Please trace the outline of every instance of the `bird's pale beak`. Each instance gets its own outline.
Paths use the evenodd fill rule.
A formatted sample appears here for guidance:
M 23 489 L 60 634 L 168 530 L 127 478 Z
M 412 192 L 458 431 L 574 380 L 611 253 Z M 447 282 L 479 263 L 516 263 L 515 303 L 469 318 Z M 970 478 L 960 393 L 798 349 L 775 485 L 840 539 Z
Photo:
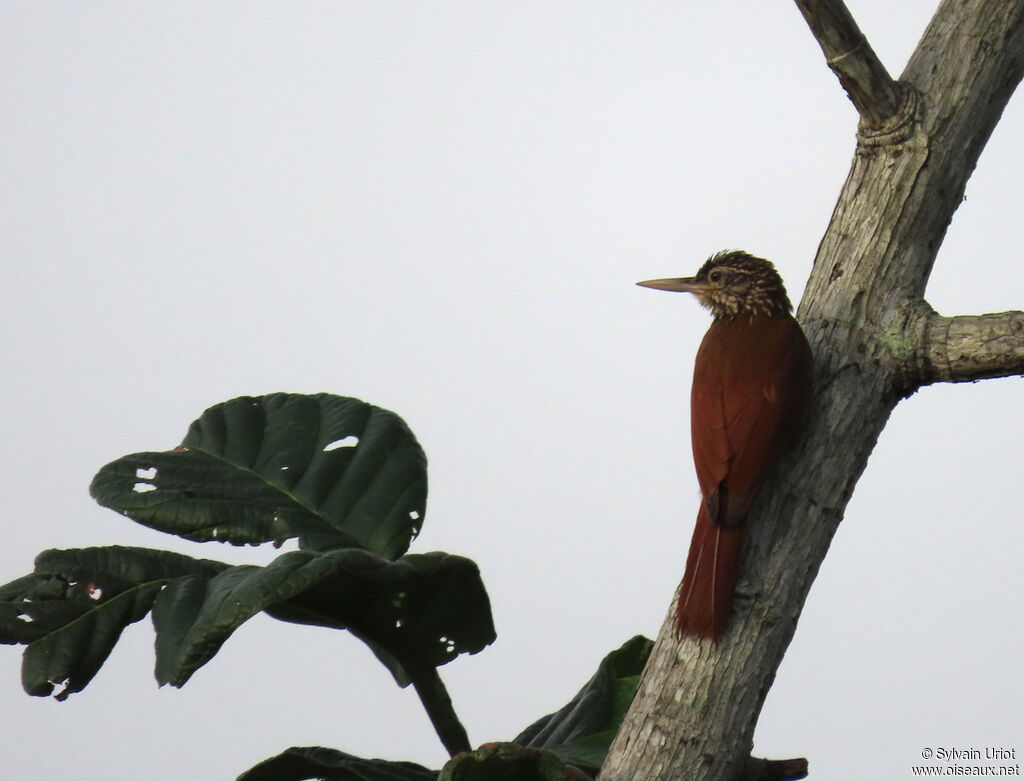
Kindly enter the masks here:
M 688 292 L 697 294 L 704 291 L 707 287 L 705 283 L 699 282 L 693 277 L 686 278 L 666 278 L 641 281 L 636 285 L 654 289 L 676 292 Z

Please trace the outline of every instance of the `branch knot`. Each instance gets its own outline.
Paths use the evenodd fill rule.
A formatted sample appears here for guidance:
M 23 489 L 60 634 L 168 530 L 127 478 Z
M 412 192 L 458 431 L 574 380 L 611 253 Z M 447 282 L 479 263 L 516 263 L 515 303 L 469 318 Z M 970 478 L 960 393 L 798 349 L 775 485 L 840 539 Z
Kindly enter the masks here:
M 902 82 L 895 82 L 900 100 L 897 110 L 881 125 L 870 124 L 862 118 L 858 126 L 857 137 L 857 154 L 872 154 L 880 147 L 894 147 L 911 141 L 919 124 L 921 102 L 917 91 L 909 84 Z

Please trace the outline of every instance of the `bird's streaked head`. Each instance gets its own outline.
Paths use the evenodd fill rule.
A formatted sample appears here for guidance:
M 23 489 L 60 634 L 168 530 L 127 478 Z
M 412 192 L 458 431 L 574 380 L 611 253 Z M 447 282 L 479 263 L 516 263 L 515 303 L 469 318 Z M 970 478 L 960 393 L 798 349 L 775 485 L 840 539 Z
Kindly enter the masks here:
M 715 318 L 733 317 L 741 314 L 775 316 L 788 314 L 792 308 L 781 278 L 772 263 L 744 252 L 732 250 L 718 253 L 707 260 L 694 277 L 657 279 L 636 283 L 642 286 L 663 290 L 694 293 L 702 305 L 710 309 Z

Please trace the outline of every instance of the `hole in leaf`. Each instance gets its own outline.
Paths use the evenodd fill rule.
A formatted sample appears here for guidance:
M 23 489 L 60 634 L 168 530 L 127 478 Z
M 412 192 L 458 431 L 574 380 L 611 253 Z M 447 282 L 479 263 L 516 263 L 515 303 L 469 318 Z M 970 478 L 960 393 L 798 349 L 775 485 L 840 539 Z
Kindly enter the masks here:
M 394 628 L 398 629 L 402 628 L 403 624 L 401 620 L 402 619 L 397 619 L 394 623 Z
M 87 593 L 90 599 L 97 601 L 101 599 L 103 594 L 103 589 L 97 585 L 90 582 L 87 587 Z
M 323 447 L 323 452 L 329 452 L 336 449 L 344 447 L 353 447 L 357 445 L 360 439 L 354 435 L 349 435 L 341 439 L 336 440 Z
M 142 493 L 157 490 L 157 486 L 151 483 L 142 482 L 138 482 L 133 485 L 133 491 L 137 493 Z
M 25 613 L 19 613 L 16 617 L 20 620 L 27 623 L 30 623 L 34 621 L 33 617 Z
M 289 470 L 290 467 L 287 465 L 285 465 L 280 467 L 280 471 L 285 471 Z
M 62 699 L 67 696 L 65 693 L 69 685 L 69 679 L 65 679 L 59 682 L 49 681 L 55 688 L 53 695 L 58 699 Z
M 151 480 L 156 477 L 157 471 L 157 467 L 153 467 L 149 468 L 136 468 L 136 477 L 142 480 Z
M 409 514 L 410 519 L 415 521 L 420 519 L 420 512 L 417 510 L 412 510 Z

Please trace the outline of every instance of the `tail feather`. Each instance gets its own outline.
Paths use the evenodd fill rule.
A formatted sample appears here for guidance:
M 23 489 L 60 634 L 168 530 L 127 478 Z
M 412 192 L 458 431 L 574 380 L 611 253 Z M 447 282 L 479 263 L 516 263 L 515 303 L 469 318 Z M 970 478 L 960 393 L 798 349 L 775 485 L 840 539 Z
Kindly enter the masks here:
M 723 633 L 730 617 L 744 527 L 726 527 L 713 524 L 702 501 L 693 535 L 678 599 L 675 626 L 675 636 L 695 635 L 718 640 Z

